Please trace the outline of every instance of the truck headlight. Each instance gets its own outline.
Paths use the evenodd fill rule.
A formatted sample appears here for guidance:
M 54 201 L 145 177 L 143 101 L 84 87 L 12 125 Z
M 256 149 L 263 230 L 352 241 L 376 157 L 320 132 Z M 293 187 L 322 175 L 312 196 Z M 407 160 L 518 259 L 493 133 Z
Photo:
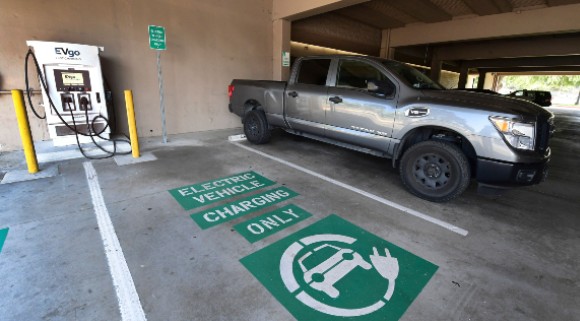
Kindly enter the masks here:
M 489 117 L 490 120 L 498 131 L 502 134 L 506 141 L 512 146 L 518 149 L 527 150 L 534 150 L 535 144 L 535 123 L 524 123 L 500 117 Z

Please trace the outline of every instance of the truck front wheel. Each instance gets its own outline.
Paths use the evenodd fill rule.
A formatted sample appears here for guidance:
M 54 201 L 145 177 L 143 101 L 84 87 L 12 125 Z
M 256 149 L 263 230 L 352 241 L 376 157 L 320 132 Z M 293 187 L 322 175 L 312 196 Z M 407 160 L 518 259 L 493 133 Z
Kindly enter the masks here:
M 435 202 L 445 202 L 454 198 L 463 193 L 470 183 L 470 167 L 468 159 L 458 147 L 449 143 L 437 141 L 424 141 L 411 146 L 404 154 L 400 163 L 400 173 L 403 184 L 410 192 L 421 198 Z
M 265 114 L 259 110 L 250 110 L 246 115 L 244 119 L 244 133 L 248 141 L 255 144 L 262 144 L 267 143 L 270 139 L 271 135 L 270 131 Z

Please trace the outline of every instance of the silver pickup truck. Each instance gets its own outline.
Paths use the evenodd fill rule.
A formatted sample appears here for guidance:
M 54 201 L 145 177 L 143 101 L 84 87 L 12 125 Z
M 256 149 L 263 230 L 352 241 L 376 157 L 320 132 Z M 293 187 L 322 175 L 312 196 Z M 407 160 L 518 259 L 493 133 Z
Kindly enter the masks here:
M 473 177 L 479 184 L 479 191 L 488 194 L 497 194 L 509 187 L 537 184 L 545 179 L 550 158 L 549 138 L 553 132 L 553 114 L 533 103 L 519 99 L 481 93 L 446 90 L 418 70 L 400 62 L 370 57 L 337 55 L 300 58 L 294 63 L 289 82 L 234 79 L 228 89 L 230 99 L 229 110 L 241 117 L 246 138 L 252 143 L 261 144 L 269 142 L 271 129 L 281 128 L 288 132 L 378 156 L 391 159 L 394 167 L 398 166 L 403 185 L 412 193 L 426 200 L 440 202 L 451 200 L 464 192 Z

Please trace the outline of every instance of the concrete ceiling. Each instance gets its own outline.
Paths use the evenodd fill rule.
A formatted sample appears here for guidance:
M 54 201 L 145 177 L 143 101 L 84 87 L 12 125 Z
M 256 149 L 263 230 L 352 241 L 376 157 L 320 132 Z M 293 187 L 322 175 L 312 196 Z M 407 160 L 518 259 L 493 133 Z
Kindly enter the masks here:
M 376 56 L 380 55 L 382 46 L 385 42 L 385 30 L 417 29 L 422 26 L 424 41 L 411 46 L 394 47 L 395 59 L 429 66 L 435 60 L 443 62 L 449 70 L 459 71 L 461 65 L 465 68 L 487 68 L 576 66 L 580 66 L 580 30 L 569 28 L 558 33 L 548 30 L 541 30 L 546 23 L 542 12 L 567 12 L 568 8 L 554 8 L 566 5 L 575 5 L 569 8 L 579 9 L 580 0 L 372 0 L 347 7 L 298 20 L 292 22 L 292 40 L 300 42 Z M 438 33 L 429 29 L 428 26 L 463 23 L 475 34 L 482 29 L 493 29 L 492 22 L 488 22 L 488 26 L 481 24 L 482 19 L 489 21 L 503 16 L 505 26 L 494 25 L 498 32 L 497 36 L 490 32 L 484 37 L 446 42 L 430 41 L 429 33 L 436 37 Z M 534 33 L 509 35 L 501 34 L 501 30 L 512 28 L 517 31 L 517 18 L 522 16 L 521 12 L 531 13 L 537 11 L 536 18 L 526 21 L 519 21 L 520 25 L 532 24 L 536 25 Z M 530 63 L 529 57 L 548 57 L 541 61 L 537 59 Z M 557 24 L 560 17 L 554 16 L 550 19 L 552 24 Z M 549 58 L 555 56 L 566 56 L 565 61 Z M 450 33 L 454 28 L 447 28 Z M 524 57 L 528 59 L 512 59 Z
M 523 10 L 528 10 L 580 3 L 580 0 L 373 0 L 367 2 L 305 19 L 294 22 L 300 24 L 307 20 L 323 19 L 326 15 L 339 16 L 380 29 L 386 29 L 402 27 L 415 23 L 430 23 L 446 21 L 454 19 L 497 14 Z

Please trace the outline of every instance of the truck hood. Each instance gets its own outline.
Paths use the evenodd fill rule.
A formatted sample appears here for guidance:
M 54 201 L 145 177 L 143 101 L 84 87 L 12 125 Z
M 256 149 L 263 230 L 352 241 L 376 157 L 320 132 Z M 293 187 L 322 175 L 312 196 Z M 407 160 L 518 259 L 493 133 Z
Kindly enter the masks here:
M 536 118 L 550 118 L 552 113 L 539 106 L 534 103 L 521 99 L 499 95 L 475 92 L 471 92 L 458 90 L 424 90 L 422 99 L 431 100 L 435 102 L 472 109 L 483 110 L 490 112 L 492 114 L 510 114 L 514 116 L 519 116 L 523 119 Z

